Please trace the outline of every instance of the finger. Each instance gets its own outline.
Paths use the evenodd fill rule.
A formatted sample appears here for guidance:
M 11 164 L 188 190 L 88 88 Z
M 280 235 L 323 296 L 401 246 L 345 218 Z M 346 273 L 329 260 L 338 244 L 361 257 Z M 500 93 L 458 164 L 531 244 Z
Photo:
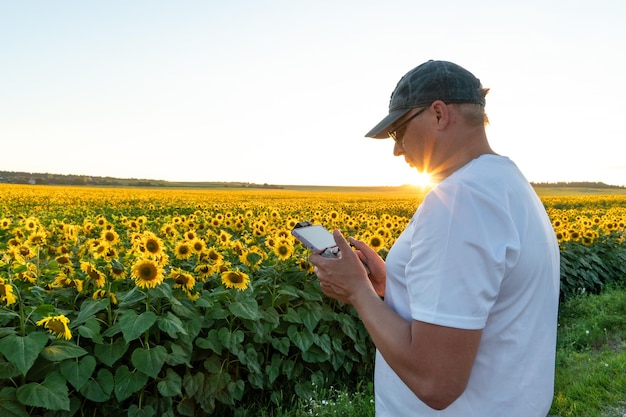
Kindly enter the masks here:
M 356 248 L 356 249 L 361 250 L 364 248 L 368 247 L 366 243 L 362 241 L 356 239 L 352 237 L 349 237 L 350 244 Z
M 341 232 L 337 229 L 336 228 L 333 232 L 334 239 L 337 244 L 337 245 L 342 252 L 346 253 L 351 250 L 350 246 L 346 240 Z

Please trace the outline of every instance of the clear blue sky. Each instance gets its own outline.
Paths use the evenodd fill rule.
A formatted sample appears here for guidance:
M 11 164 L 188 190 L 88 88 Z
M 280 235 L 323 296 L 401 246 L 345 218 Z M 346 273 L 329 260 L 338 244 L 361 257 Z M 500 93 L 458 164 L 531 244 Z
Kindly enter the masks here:
M 191 181 L 238 181 L 283 184 L 360 185 L 396 185 L 414 182 L 415 174 L 401 158 L 392 157 L 392 141 L 367 139 L 362 136 L 386 114 L 390 94 L 401 75 L 428 58 L 458 62 L 474 73 L 491 91 L 486 100 L 491 123 L 487 131 L 494 150 L 515 160 L 530 181 L 598 181 L 626 186 L 626 80 L 626 0 L 528 0 L 521 2 L 499 0 L 430 2 L 413 0 L 364 1 L 239 1 L 162 1 L 158 0 L 110 1 L 0 1 L 0 170 Z

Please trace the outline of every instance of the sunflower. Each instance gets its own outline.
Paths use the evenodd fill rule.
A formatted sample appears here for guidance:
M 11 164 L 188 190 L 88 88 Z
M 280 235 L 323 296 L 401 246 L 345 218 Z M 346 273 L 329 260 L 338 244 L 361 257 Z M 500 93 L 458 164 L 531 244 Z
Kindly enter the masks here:
M 147 259 L 142 259 L 133 265 L 131 273 L 137 286 L 144 288 L 153 288 L 162 283 L 164 278 L 163 269 L 157 262 Z
M 189 259 L 192 256 L 193 252 L 192 247 L 188 241 L 184 240 L 183 240 L 176 244 L 175 249 L 175 256 L 176 258 L 181 260 L 185 259 Z
M 7 306 L 11 305 L 17 301 L 17 297 L 13 294 L 13 287 L 11 283 L 5 282 L 5 280 L 0 277 L 0 300 L 5 302 Z
M 294 247 L 292 243 L 289 239 L 278 239 L 274 247 L 272 248 L 274 252 L 280 260 L 285 260 L 289 258 L 292 254 L 294 250 Z
M 36 254 L 32 248 L 28 245 L 23 243 L 14 247 L 10 250 L 15 258 L 19 260 L 33 258 Z
M 258 266 L 266 257 L 266 253 L 256 246 L 250 248 L 246 252 L 239 256 L 240 261 L 244 264 L 251 267 Z
M 212 275 L 215 271 L 216 267 L 213 265 L 208 264 L 204 263 L 203 263 L 196 265 L 194 268 L 194 272 L 198 274 L 198 276 L 199 280 L 203 282 Z
M 164 244 L 162 240 L 152 232 L 146 232 L 138 238 L 138 242 L 141 251 L 148 254 L 152 256 L 160 256 L 163 252 Z
M 206 244 L 205 241 L 197 237 L 190 241 L 192 249 L 195 253 L 201 253 L 206 248 Z
M 167 278 L 173 278 L 175 282 L 173 288 L 181 288 L 187 290 L 192 290 L 195 285 L 196 281 L 194 277 L 189 273 L 179 268 L 174 268 L 170 273 Z
M 83 292 L 83 280 L 79 279 L 73 279 L 64 273 L 60 273 L 50 285 L 51 288 L 75 288 L 79 292 Z
M 367 242 L 370 247 L 376 251 L 380 250 L 384 247 L 385 243 L 384 239 L 382 236 L 378 235 L 374 235 L 370 236 L 368 242 Z
M 68 325 L 70 321 L 66 316 L 62 315 L 58 315 L 44 318 L 36 323 L 37 326 L 42 326 L 50 331 L 50 333 L 55 334 L 59 338 L 63 337 L 67 340 L 71 340 L 72 335 Z
M 47 235 L 46 233 L 41 231 L 37 231 L 30 234 L 27 240 L 29 244 L 33 245 L 34 246 L 41 246 L 39 247 L 46 245 L 47 241 Z
M 115 260 L 114 259 L 111 263 L 110 268 L 110 272 L 114 280 L 121 280 L 125 278 L 126 277 L 126 273 L 125 269 L 122 264 Z
M 219 252 L 213 247 L 211 247 L 207 249 L 200 255 L 200 259 L 209 261 L 215 264 L 217 264 L 221 263 L 223 259 L 223 255 Z
M 247 288 L 250 280 L 248 275 L 238 270 L 227 270 L 222 273 L 221 276 L 222 283 L 228 288 L 235 288 L 242 291 Z
M 101 238 L 100 236 L 101 241 L 109 245 L 109 246 L 113 246 L 119 242 L 119 235 L 115 231 L 111 229 L 112 230 L 104 230 L 101 234 Z
M 0 220 L 0 229 L 7 230 L 8 230 L 11 224 L 11 219 L 7 218 L 4 218 Z
M 24 227 L 31 232 L 37 230 L 39 227 L 39 222 L 36 218 L 32 217 L 29 217 L 23 221 Z
M 223 230 L 221 230 L 219 235 L 218 238 L 217 238 L 219 242 L 225 245 L 229 244 L 231 240 L 232 235 L 227 232 Z
M 301 258 L 296 261 L 296 263 L 301 270 L 305 272 L 312 273 L 314 272 L 314 267 L 308 260 Z
M 98 271 L 94 265 L 88 262 L 82 261 L 80 267 L 80 269 L 84 272 L 93 280 L 96 287 L 104 287 L 106 280 L 106 276 L 102 272 Z
M 104 298 L 108 296 L 109 299 L 112 304 L 117 305 L 118 303 L 117 298 L 113 292 L 109 292 L 103 289 L 98 289 L 100 290 L 96 290 L 92 296 L 93 299 L 96 300 Z

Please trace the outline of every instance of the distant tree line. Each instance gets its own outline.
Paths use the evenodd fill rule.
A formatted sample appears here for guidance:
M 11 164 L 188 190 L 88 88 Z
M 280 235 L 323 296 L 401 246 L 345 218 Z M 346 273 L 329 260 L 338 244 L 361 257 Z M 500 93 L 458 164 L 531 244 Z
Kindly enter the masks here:
M 43 173 L 32 173 L 20 172 L 0 171 L 0 183 L 43 185 L 65 185 L 88 186 L 115 186 L 138 187 L 205 187 L 214 188 L 218 187 L 235 188 L 250 188 L 281 189 L 285 187 L 265 183 L 261 184 L 245 182 L 172 182 L 161 180 L 139 179 L 126 179 L 110 177 L 106 177 L 79 175 L 70 175 Z
M 611 185 L 601 182 L 557 182 L 553 183 L 543 182 L 539 183 L 531 182 L 532 187 L 557 187 L 580 188 L 601 188 L 622 189 L 626 188 L 626 187 L 617 185 Z

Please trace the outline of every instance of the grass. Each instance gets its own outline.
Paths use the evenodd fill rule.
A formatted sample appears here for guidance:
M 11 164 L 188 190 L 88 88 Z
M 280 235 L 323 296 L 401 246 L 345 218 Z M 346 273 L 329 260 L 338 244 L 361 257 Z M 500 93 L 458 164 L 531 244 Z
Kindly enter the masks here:
M 555 393 L 550 415 L 562 417 L 626 417 L 626 289 L 608 289 L 599 295 L 581 295 L 560 304 L 556 370 Z M 243 413 L 240 415 L 254 415 L 262 417 L 305 417 L 314 416 L 321 417 L 354 416 L 365 417 L 374 416 L 374 395 L 371 381 L 352 389 L 320 389 L 308 400 L 298 400 L 292 406 L 277 410 L 257 410 L 252 414 Z
M 563 417 L 583 416 L 588 417 L 626 417 L 626 290 L 610 289 L 597 296 L 580 296 L 562 304 L 560 310 L 556 370 L 555 395 L 551 413 Z

